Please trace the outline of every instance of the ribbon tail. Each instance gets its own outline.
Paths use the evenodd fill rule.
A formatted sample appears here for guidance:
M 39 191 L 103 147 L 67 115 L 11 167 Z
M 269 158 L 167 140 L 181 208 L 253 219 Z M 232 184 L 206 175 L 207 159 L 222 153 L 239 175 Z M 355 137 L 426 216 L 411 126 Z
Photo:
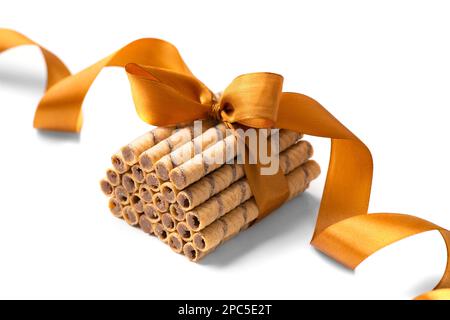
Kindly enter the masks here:
M 18 46 L 25 45 L 36 45 L 41 51 L 43 55 L 46 65 L 47 71 L 47 79 L 46 90 L 47 90 L 61 80 L 67 77 L 71 74 L 69 70 L 63 62 L 55 55 L 51 52 L 46 49 L 27 37 L 13 30 L 5 29 L 0 29 L 0 53 L 4 51 Z
M 46 61 L 48 78 L 47 85 L 47 91 L 40 101 L 35 114 L 34 127 L 40 129 L 74 132 L 80 132 L 82 125 L 82 116 L 81 109 L 84 98 L 91 85 L 100 71 L 107 66 L 116 66 L 123 67 L 130 62 L 170 69 L 183 75 L 193 75 L 182 59 L 177 49 L 169 43 L 158 39 L 140 39 L 130 43 L 114 53 L 76 74 L 72 75 L 64 64 L 57 56 L 21 34 L 7 29 L 0 29 L 0 52 L 21 45 L 37 45 L 41 50 Z
M 293 130 L 315 136 L 331 138 L 331 152 L 328 172 L 314 235 L 311 243 L 315 247 L 351 269 L 356 268 L 362 261 L 375 252 L 388 245 L 407 237 L 428 231 L 435 230 L 439 231 L 443 237 L 447 247 L 447 266 L 442 278 L 436 288 L 450 288 L 450 234 L 447 230 L 422 219 L 409 215 L 386 213 L 368 214 L 368 206 L 370 197 L 373 169 L 373 161 L 370 151 L 361 141 L 315 100 L 301 94 L 289 93 L 284 93 L 281 99 L 277 123 L 277 127 Z M 437 291 L 427 295 L 427 297 L 448 297 L 448 291 Z

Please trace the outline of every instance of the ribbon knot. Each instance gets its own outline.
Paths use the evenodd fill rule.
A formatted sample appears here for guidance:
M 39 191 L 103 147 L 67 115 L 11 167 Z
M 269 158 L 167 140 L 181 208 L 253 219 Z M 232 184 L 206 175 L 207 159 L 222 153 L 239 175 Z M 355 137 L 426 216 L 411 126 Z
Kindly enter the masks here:
M 224 121 L 221 115 L 221 113 L 223 109 L 222 105 L 220 101 L 220 97 L 216 94 L 213 98 L 213 99 L 211 103 L 211 108 L 209 113 L 209 117 L 216 120 L 224 122 L 222 121 Z

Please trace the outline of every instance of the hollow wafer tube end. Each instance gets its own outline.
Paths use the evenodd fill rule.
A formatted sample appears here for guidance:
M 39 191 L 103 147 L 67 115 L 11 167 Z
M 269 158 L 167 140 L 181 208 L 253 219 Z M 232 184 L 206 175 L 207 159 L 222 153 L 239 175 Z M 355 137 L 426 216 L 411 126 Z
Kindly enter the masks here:
M 173 251 L 177 253 L 182 253 L 183 251 L 184 242 L 180 235 L 175 232 L 168 234 L 168 240 L 167 238 L 168 244 Z
M 112 185 L 108 180 L 104 179 L 103 178 L 100 182 L 100 187 L 102 191 L 106 196 L 110 196 L 112 195 L 114 191 L 114 187 Z
M 153 229 L 153 225 L 149 218 L 145 215 L 141 215 L 139 219 L 139 225 L 140 227 L 144 232 L 148 234 L 152 234 L 154 233 Z

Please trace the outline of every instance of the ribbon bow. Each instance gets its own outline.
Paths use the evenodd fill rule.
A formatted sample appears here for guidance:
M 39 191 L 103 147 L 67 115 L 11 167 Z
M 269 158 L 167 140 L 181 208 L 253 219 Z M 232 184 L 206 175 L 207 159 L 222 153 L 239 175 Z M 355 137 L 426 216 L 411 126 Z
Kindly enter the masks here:
M 348 267 L 353 269 L 366 258 L 378 250 L 401 239 L 430 230 L 439 230 L 447 246 L 447 267 L 436 289 L 417 298 L 422 299 L 450 299 L 450 231 L 411 215 L 388 213 L 367 214 L 371 187 L 373 167 L 370 150 L 357 137 L 316 101 L 302 94 L 282 92 L 282 76 L 269 73 L 257 73 L 243 75 L 237 78 L 228 86 L 220 100 L 216 101 L 213 93 L 192 74 L 173 45 L 159 39 L 140 39 L 129 44 L 104 59 L 73 76 L 58 58 L 44 48 L 39 46 L 47 64 L 48 78 L 47 91 L 39 103 L 35 116 L 34 127 L 44 129 L 80 132 L 82 122 L 81 107 L 85 94 L 101 69 L 106 66 L 124 66 L 128 74 L 137 111 L 142 119 L 151 125 L 166 125 L 214 116 L 229 123 L 237 123 L 257 128 L 272 127 L 283 128 L 307 134 L 331 139 L 331 152 L 328 172 L 312 243 L 315 247 Z M 0 29 L 0 52 L 19 45 L 36 43 L 22 35 L 11 30 Z
M 206 86 L 193 76 L 181 74 L 170 70 L 130 63 L 125 66 L 130 81 L 137 112 L 145 122 L 155 125 L 167 125 L 211 117 L 230 123 L 239 123 L 246 126 L 256 128 L 265 128 L 272 127 L 276 124 L 282 91 L 283 77 L 272 73 L 252 73 L 239 76 L 224 90 L 218 101 L 215 96 Z

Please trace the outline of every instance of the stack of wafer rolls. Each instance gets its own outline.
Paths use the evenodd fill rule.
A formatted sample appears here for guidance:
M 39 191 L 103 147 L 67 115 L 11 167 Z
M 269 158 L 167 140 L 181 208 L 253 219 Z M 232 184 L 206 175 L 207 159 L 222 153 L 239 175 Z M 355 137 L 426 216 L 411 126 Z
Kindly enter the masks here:
M 109 197 L 108 204 L 110 212 L 130 225 L 141 228 L 145 233 L 153 235 L 166 244 L 175 252 L 183 254 L 192 261 L 198 261 L 226 241 L 252 225 L 259 217 L 259 210 L 253 195 L 251 187 L 245 176 L 244 165 L 235 160 L 239 157 L 238 138 L 224 124 L 205 120 L 197 134 L 193 123 L 172 127 L 158 127 L 135 139 L 111 157 L 112 168 L 107 169 L 105 178 L 100 181 L 100 187 L 104 194 Z M 279 139 L 279 169 L 286 177 L 289 189 L 289 200 L 307 190 L 311 181 L 320 175 L 320 167 L 312 158 L 314 149 L 310 143 L 302 139 L 302 134 L 286 130 L 280 130 L 278 135 L 271 136 L 267 134 L 268 144 L 273 139 Z

